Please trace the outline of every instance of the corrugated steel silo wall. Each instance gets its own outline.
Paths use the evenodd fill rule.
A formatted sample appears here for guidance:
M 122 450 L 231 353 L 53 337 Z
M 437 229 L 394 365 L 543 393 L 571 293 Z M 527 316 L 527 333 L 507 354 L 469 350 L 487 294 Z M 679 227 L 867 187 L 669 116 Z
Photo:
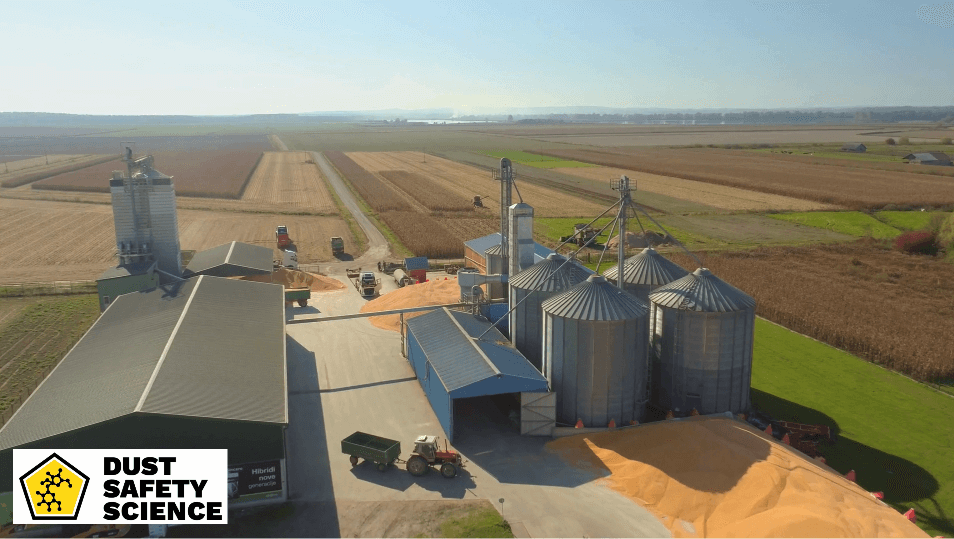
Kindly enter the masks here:
M 506 272 L 503 264 L 504 260 L 500 255 L 486 255 L 486 275 L 505 274 Z M 502 283 L 487 283 L 487 294 L 490 299 L 500 299 L 504 297 L 505 285 Z
M 719 313 L 710 313 L 673 309 L 653 304 L 652 311 L 655 350 L 652 368 L 653 387 L 652 396 L 653 402 L 662 409 L 684 414 L 695 408 L 702 414 L 712 414 L 730 411 L 738 414 L 749 406 L 753 348 L 754 310 Z
M 529 360 L 532 365 L 542 372 L 543 342 L 543 318 L 542 303 L 561 292 L 551 292 L 533 291 L 513 286 L 510 286 L 510 296 L 509 305 L 512 310 L 511 340 L 515 347 Z M 522 301 L 518 308 L 513 306 Z M 529 298 L 524 301 L 528 294 Z
M 181 255 L 176 206 L 174 185 L 151 185 L 149 189 L 149 208 L 152 227 L 151 229 L 153 246 L 159 269 L 178 276 L 182 274 Z
M 645 317 L 620 321 L 589 321 L 569 319 L 544 314 L 544 372 L 557 396 L 557 422 L 572 425 L 579 419 L 587 426 L 597 427 L 607 425 L 612 418 L 618 425 L 626 424 L 633 420 L 643 421 L 647 396 L 647 356 L 648 342 Z
M 407 357 L 430 404 L 444 431 L 446 437 L 449 441 L 453 441 L 453 402 L 433 368 L 428 361 L 413 332 L 407 331 Z
M 624 290 L 644 301 L 647 305 L 650 303 L 648 296 L 653 289 L 658 287 L 654 287 L 650 285 L 640 284 L 633 284 L 624 282 Z

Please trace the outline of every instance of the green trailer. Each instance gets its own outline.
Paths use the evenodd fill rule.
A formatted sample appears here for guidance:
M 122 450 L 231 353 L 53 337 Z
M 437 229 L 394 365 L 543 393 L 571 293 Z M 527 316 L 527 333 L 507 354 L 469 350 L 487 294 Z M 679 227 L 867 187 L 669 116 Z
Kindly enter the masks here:
M 350 455 L 351 466 L 357 465 L 360 459 L 374 462 L 378 470 L 384 472 L 388 467 L 396 462 L 401 462 L 399 458 L 401 453 L 400 442 L 358 431 L 341 441 L 342 454 Z
M 308 300 L 311 296 L 311 292 L 310 288 L 285 288 L 285 301 L 287 306 L 291 306 L 296 300 L 300 307 L 304 307 L 308 305 Z

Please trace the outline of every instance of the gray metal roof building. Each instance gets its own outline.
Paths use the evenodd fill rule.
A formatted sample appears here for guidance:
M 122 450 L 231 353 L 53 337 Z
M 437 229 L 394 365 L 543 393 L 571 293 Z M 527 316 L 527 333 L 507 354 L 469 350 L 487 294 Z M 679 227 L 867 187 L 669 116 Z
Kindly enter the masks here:
M 442 308 L 407 321 L 407 356 L 449 440 L 453 439 L 453 399 L 520 392 L 547 392 L 547 381 L 517 350 L 511 347 L 505 337 L 486 320 L 467 313 Z M 476 338 L 490 329 L 481 340 Z
M 115 266 L 104 271 L 96 280 L 105 280 L 135 276 L 147 274 L 155 269 L 157 263 L 154 259 L 153 261 L 144 261 Z
M 284 459 L 284 428 L 288 421 L 283 289 L 281 285 L 200 276 L 195 279 L 119 296 L 36 390 L 0 430 L 0 481 L 10 479 L 12 448 L 99 448 L 182 448 L 227 447 L 230 464 Z
M 273 250 L 268 247 L 258 246 L 234 241 L 195 254 L 185 269 L 184 276 L 188 278 L 200 275 L 211 275 L 221 277 L 228 277 L 270 274 L 273 269 Z
M 929 165 L 952 166 L 952 160 L 948 155 L 942 152 L 923 152 L 921 153 L 914 153 L 904 156 L 903 159 L 911 163 L 925 164 Z
M 486 236 L 474 239 L 464 242 L 465 247 L 470 249 L 476 253 L 481 254 L 485 253 L 490 247 L 501 245 L 501 236 L 499 232 L 495 232 Z M 550 249 L 538 243 L 534 242 L 534 249 L 535 263 L 543 260 L 550 254 L 554 252 Z

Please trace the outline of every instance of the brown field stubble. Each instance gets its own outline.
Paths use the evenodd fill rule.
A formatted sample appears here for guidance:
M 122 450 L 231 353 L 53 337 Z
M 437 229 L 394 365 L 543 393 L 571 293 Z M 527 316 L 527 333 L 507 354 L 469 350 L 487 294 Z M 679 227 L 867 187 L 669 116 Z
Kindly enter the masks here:
M 492 212 L 494 207 L 499 207 L 500 183 L 492 178 L 490 171 L 471 166 L 428 154 L 425 160 L 420 152 L 351 152 L 347 154 L 354 162 L 372 172 L 401 170 L 414 173 L 432 180 L 446 189 L 457 194 L 467 200 L 472 200 L 474 195 L 487 196 L 484 202 L 492 208 L 487 213 Z M 534 207 L 535 215 L 539 217 L 571 217 L 596 216 L 605 209 L 605 205 L 591 201 L 580 196 L 517 180 L 517 187 L 525 202 Z M 519 200 L 516 191 L 513 195 L 514 203 Z M 517 165 L 516 171 L 519 175 L 521 165 Z
M 733 211 L 764 211 L 769 210 L 802 211 L 839 209 L 831 205 L 789 197 L 703 182 L 607 167 L 582 167 L 578 168 L 557 168 L 553 171 L 604 182 L 609 185 L 611 179 L 618 179 L 621 175 L 625 175 L 636 182 L 631 185 L 641 191 L 646 191 L 688 201 Z
M 317 166 L 308 152 L 265 152 L 243 193 L 242 200 L 254 203 L 262 207 L 277 206 L 286 209 L 298 208 L 318 213 L 335 213 L 336 209 L 334 202 L 321 176 Z
M 944 205 L 954 203 L 954 183 L 948 177 L 800 163 L 747 153 L 727 153 L 723 150 L 711 149 L 698 149 L 632 148 L 623 153 L 589 150 L 556 150 L 539 152 L 542 154 L 612 167 L 717 184 L 856 208 L 879 208 L 889 204 L 926 205 Z
M 43 165 L 15 170 L 11 168 L 9 173 L 0 174 L 0 186 L 7 188 L 17 187 L 58 175 L 97 167 L 102 163 L 113 162 L 118 158 L 112 155 L 86 155 L 82 156 L 70 156 L 76 159 L 51 161 L 49 165 Z
M 173 177 L 177 195 L 184 196 L 239 199 L 244 187 L 250 178 L 263 152 L 248 150 L 208 150 L 206 151 L 166 151 L 154 153 L 154 166 L 158 171 Z M 33 184 L 33 189 L 44 189 L 78 191 L 108 192 L 111 171 L 124 168 L 120 162 L 96 167 L 90 167 L 48 178 Z
M 429 211 L 473 211 L 472 202 L 449 190 L 437 182 L 418 173 L 399 170 L 379 171 L 380 175 L 426 207 Z
M 326 151 L 325 155 L 339 172 L 346 178 L 370 207 L 377 212 L 394 211 L 412 211 L 411 205 L 393 189 L 386 185 L 379 179 L 356 163 L 341 151 Z
M 954 381 L 954 279 L 954 266 L 934 258 L 902 254 L 881 246 L 873 240 L 860 240 L 855 243 L 825 246 L 760 248 L 752 251 L 701 254 L 702 262 L 719 277 L 753 296 L 757 302 L 757 313 L 769 320 L 889 368 L 925 381 Z M 695 269 L 695 263 L 683 254 L 669 255 L 686 268 Z

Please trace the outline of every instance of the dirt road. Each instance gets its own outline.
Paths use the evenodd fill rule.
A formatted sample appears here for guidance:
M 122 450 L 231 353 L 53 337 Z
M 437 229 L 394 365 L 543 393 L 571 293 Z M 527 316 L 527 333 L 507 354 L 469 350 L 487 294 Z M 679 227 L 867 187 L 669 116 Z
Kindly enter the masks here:
M 362 211 L 352 193 L 321 152 L 311 152 L 313 158 L 346 208 L 353 216 L 366 235 L 369 243 L 367 251 L 356 259 L 331 263 L 325 268 L 326 274 L 343 273 L 346 267 L 375 267 L 378 262 L 390 256 L 390 247 L 386 239 Z

